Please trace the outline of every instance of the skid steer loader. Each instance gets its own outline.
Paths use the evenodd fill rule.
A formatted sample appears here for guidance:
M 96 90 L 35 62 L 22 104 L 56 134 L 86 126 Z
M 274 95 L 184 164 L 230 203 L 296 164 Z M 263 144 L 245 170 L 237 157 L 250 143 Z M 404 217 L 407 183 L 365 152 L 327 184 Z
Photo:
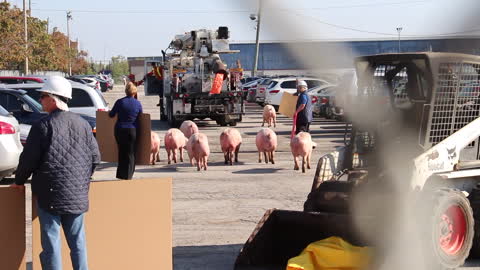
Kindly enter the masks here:
M 355 60 L 358 92 L 344 107 L 349 121 L 346 127 L 345 146 L 320 158 L 311 190 L 304 205 L 304 211 L 268 210 L 243 247 L 235 263 L 235 269 L 285 269 L 288 259 L 298 255 L 309 243 L 332 236 L 338 236 L 355 245 L 372 246 L 375 251 L 376 263 L 392 256 L 389 251 L 400 258 L 395 262 L 401 264 L 414 261 L 408 254 L 419 257 L 414 266 L 402 269 L 453 269 L 464 265 L 467 258 L 480 257 L 480 141 L 480 56 L 462 54 L 425 52 L 418 53 L 386 54 L 360 57 Z

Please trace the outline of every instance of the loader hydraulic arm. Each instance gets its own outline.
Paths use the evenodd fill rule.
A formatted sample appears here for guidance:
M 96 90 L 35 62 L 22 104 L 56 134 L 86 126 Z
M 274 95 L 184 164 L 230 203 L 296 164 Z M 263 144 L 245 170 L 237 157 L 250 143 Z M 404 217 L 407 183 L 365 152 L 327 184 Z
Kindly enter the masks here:
M 412 180 L 412 188 L 418 189 L 422 189 L 428 178 L 434 174 L 451 172 L 457 169 L 457 166 L 459 162 L 460 151 L 463 149 L 473 141 L 480 137 L 480 118 L 478 118 L 471 122 L 456 132 L 446 138 L 416 158 L 414 160 L 414 170 Z

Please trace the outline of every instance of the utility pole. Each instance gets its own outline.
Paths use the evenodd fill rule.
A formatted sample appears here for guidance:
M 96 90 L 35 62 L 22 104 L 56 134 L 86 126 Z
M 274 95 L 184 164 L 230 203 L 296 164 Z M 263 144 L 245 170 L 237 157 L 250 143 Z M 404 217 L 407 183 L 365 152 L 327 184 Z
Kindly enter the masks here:
M 67 11 L 67 28 L 68 46 L 68 60 L 69 76 L 72 76 L 72 71 L 71 54 L 71 49 L 70 34 L 70 30 L 69 23 L 72 18 L 71 11 Z
M 29 69 L 28 50 L 28 36 L 27 19 L 26 4 L 26 0 L 23 0 L 23 6 L 24 24 L 24 32 L 25 50 L 25 60 L 24 75 L 30 74 L 29 73 Z
M 260 24 L 261 19 L 262 1 L 263 0 L 258 0 L 259 2 L 258 8 L 258 12 L 256 17 L 257 21 L 256 32 L 256 43 L 255 52 L 254 65 L 252 71 L 252 77 L 256 76 L 258 65 L 259 45 Z M 250 18 L 252 19 L 252 15 Z
M 396 29 L 398 33 L 398 53 L 402 52 L 401 51 L 400 41 L 401 39 L 401 32 L 403 28 L 401 27 L 397 27 Z

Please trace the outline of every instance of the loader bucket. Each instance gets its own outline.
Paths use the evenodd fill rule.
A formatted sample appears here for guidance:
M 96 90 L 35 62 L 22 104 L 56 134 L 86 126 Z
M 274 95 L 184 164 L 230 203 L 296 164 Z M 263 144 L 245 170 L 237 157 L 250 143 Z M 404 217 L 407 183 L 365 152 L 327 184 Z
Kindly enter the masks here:
M 304 248 L 310 243 L 333 236 L 338 236 L 353 244 L 362 246 L 367 245 L 355 231 L 351 215 L 316 212 L 307 212 L 271 209 L 266 212 L 245 244 L 237 258 L 235 264 L 235 269 L 285 269 L 289 259 L 299 255 Z

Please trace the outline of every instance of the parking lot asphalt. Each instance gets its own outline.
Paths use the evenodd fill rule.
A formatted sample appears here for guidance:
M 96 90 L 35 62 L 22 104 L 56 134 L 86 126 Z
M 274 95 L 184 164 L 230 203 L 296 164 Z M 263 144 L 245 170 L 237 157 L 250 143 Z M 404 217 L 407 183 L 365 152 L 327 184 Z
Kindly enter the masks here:
M 159 134 L 162 142 L 161 153 L 161 162 L 153 166 L 137 166 L 134 178 L 147 178 L 169 176 L 173 177 L 173 239 L 174 269 L 232 269 L 237 254 L 266 210 L 272 208 L 301 210 L 311 187 L 318 157 L 331 151 L 343 144 L 344 124 L 330 120 L 316 119 L 311 127 L 313 140 L 318 144 L 312 155 L 312 168 L 304 174 L 293 170 L 293 159 L 290 151 L 289 142 L 292 120 L 280 115 L 277 119 L 277 127 L 272 129 L 278 134 L 278 147 L 275 164 L 258 163 L 258 157 L 255 144 L 255 137 L 262 124 L 262 107 L 256 104 L 247 104 L 243 121 L 236 127 L 242 135 L 243 142 L 240 148 L 239 163 L 232 166 L 225 165 L 219 143 L 219 136 L 224 127 L 220 127 L 213 121 L 196 121 L 200 131 L 208 136 L 211 151 L 208 170 L 199 172 L 187 162 L 166 165 L 166 153 L 163 146 L 163 136 L 168 128 L 167 123 L 159 121 L 158 97 L 154 96 L 145 97 L 141 86 L 139 98 L 144 108 L 144 113 L 151 113 L 152 129 Z M 101 165 L 94 176 L 94 180 L 106 180 L 115 178 L 115 164 L 106 163 Z M 104 95 L 112 107 L 114 101 L 124 95 L 120 86 Z
M 236 127 L 242 135 L 243 142 L 240 148 L 239 163 L 232 165 L 225 165 L 219 143 L 219 136 L 224 127 L 217 126 L 214 121 L 196 121 L 200 131 L 208 136 L 211 153 L 208 162 L 208 170 L 199 172 L 187 162 L 167 165 L 163 139 L 164 134 L 169 127 L 166 123 L 159 120 L 158 96 L 144 96 L 143 87 L 139 87 L 139 97 L 145 113 L 150 113 L 152 122 L 152 130 L 158 133 L 161 139 L 161 161 L 154 166 L 137 166 L 133 179 L 164 177 L 173 177 L 173 242 L 174 270 L 191 269 L 232 269 L 236 256 L 265 211 L 271 208 L 301 210 L 311 187 L 318 159 L 322 155 L 332 151 L 343 144 L 344 123 L 316 118 L 311 126 L 312 139 L 317 143 L 317 148 L 313 150 L 311 169 L 304 174 L 293 170 L 293 159 L 290 151 L 289 142 L 292 120 L 278 114 L 276 128 L 271 127 L 278 134 L 278 145 L 275 164 L 258 163 L 258 156 L 255 144 L 255 137 L 262 125 L 262 107 L 256 104 L 247 104 L 243 121 Z M 94 173 L 94 181 L 115 180 L 116 164 L 103 162 Z M 111 109 L 116 99 L 124 96 L 123 85 L 116 85 L 113 90 L 103 93 Z M 27 255 L 31 245 L 30 239 L 27 239 Z M 27 237 L 31 234 L 30 226 L 27 222 Z M 27 207 L 31 197 L 27 191 Z M 27 256 L 27 261 L 31 261 L 31 254 Z

